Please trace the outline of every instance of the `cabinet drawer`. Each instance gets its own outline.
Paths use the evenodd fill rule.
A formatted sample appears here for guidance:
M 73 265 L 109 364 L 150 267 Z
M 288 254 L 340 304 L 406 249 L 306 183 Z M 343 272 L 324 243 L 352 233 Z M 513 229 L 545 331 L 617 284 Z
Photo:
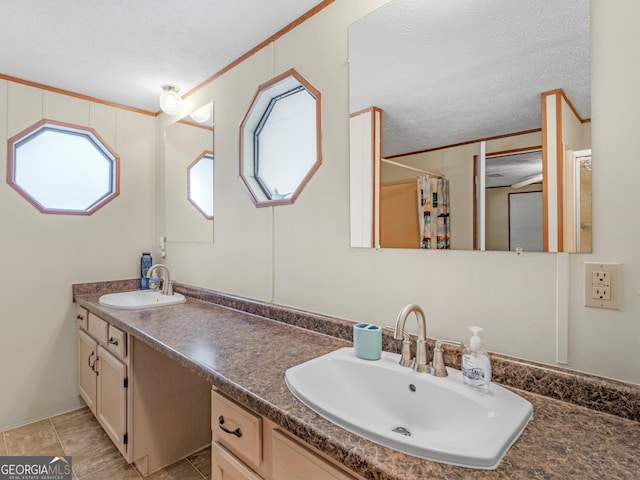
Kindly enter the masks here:
M 88 315 L 89 313 L 87 309 L 83 307 L 77 305 L 76 310 L 76 318 L 78 322 L 78 326 L 86 331 L 88 327 Z
M 212 434 L 213 440 L 218 442 L 238 456 L 251 467 L 258 469 L 262 461 L 262 422 L 261 417 L 246 409 L 214 390 L 211 397 L 212 418 Z
M 263 480 L 226 450 L 218 442 L 213 442 L 212 447 L 212 476 L 213 480 Z
M 108 325 L 108 348 L 112 353 L 120 358 L 125 358 L 127 354 L 127 334 L 112 325 Z
M 331 464 L 295 441 L 289 438 L 275 429 L 272 436 L 272 480 L 289 480 L 293 479 L 316 480 L 354 480 L 354 478 Z
M 92 313 L 89 313 L 88 320 L 88 329 L 89 333 L 103 345 L 107 345 L 108 323 Z

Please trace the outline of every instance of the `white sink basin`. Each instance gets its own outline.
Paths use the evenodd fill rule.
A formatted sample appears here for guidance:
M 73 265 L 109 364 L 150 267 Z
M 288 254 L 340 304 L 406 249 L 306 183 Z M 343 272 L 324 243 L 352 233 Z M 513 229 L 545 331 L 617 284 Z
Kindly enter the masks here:
M 176 293 L 172 295 L 163 295 L 160 291 L 148 290 L 138 290 L 134 291 L 109 294 L 102 295 L 99 299 L 99 304 L 105 306 L 118 309 L 127 309 L 131 310 L 163 306 L 177 304 L 185 302 L 185 298 L 182 294 Z
M 448 368 L 449 376 L 444 378 L 416 372 L 398 364 L 399 355 L 383 351 L 379 361 L 362 360 L 356 357 L 351 347 L 338 350 L 286 370 L 285 381 L 290 391 L 304 404 L 333 423 L 377 443 L 408 454 L 429 460 L 466 467 L 484 469 L 495 469 L 511 446 L 518 438 L 533 415 L 533 407 L 527 400 L 496 384 L 492 384 L 488 394 L 464 385 L 460 371 Z

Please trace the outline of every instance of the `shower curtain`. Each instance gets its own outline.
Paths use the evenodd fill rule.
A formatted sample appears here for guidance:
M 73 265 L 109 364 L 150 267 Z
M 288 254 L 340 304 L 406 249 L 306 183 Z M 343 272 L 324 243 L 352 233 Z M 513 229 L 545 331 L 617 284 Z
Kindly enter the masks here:
M 445 179 L 428 176 L 418 176 L 417 183 L 419 224 L 421 237 L 420 242 L 420 248 L 425 249 L 450 249 L 450 228 L 449 205 L 449 181 Z

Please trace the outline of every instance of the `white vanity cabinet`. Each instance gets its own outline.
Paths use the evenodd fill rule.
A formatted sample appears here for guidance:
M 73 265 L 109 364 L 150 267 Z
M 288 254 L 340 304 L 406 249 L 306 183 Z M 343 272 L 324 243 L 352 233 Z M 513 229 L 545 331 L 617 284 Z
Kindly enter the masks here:
M 362 477 L 356 475 L 314 449 L 294 438 L 271 421 L 242 406 L 219 392 L 214 388 L 211 395 L 212 443 L 212 480 L 362 480 Z
M 95 365 L 97 358 L 97 342 L 83 330 L 79 328 L 78 333 L 78 354 L 79 390 L 80 394 L 91 411 L 96 415 L 97 383 Z
M 78 355 L 79 389 L 80 394 L 120 452 L 128 459 L 127 401 L 129 358 L 126 354 L 128 337 L 125 333 L 93 314 L 88 312 L 82 307 L 77 307 L 77 318 L 79 322 L 78 337 Z
M 109 352 L 100 344 L 98 348 L 97 387 L 97 402 L 96 417 L 121 453 L 126 456 L 128 443 L 127 412 L 127 390 L 128 386 L 127 365 Z
M 80 394 L 101 425 L 128 463 L 135 463 L 136 467 L 143 475 L 147 475 L 179 460 L 211 444 L 210 415 L 211 411 L 209 402 L 211 385 L 205 380 L 178 363 L 82 307 L 77 305 L 78 335 L 78 378 Z

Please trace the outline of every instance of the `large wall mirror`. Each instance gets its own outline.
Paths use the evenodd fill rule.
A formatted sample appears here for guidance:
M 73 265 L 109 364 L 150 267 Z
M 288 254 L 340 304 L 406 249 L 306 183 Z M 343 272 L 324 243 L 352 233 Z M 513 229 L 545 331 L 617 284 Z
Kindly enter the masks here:
M 214 148 L 213 103 L 209 103 L 198 108 L 181 120 L 166 127 L 165 132 L 165 227 L 167 242 L 186 242 L 209 243 L 213 241 L 214 197 Z
M 431 248 L 591 252 L 591 204 L 590 11 L 589 0 L 558 2 L 551 0 L 488 0 L 480 3 L 475 0 L 393 0 L 349 26 L 351 161 L 351 246 L 360 247 Z

